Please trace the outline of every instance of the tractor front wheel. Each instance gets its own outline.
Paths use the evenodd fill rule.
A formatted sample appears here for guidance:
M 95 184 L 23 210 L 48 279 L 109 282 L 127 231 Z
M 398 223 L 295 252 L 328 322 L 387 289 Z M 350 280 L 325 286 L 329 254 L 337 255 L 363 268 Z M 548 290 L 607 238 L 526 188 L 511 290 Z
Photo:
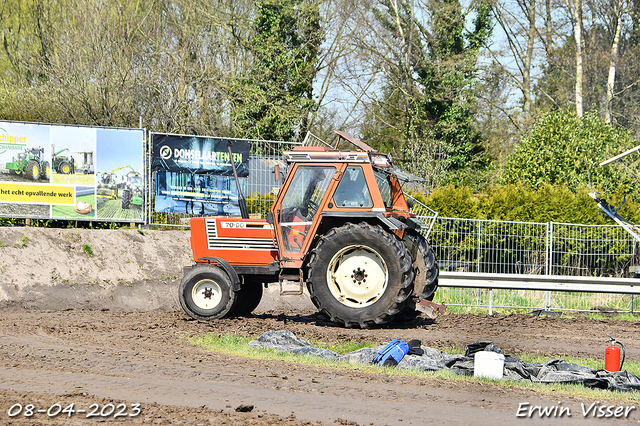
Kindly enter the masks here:
M 43 173 L 41 177 L 43 179 L 49 180 L 50 178 L 51 170 L 50 165 L 46 160 L 43 164 Z
M 132 198 L 131 190 L 125 188 L 122 192 L 121 208 L 127 210 L 125 209 L 129 209 L 131 200 Z
M 38 180 L 40 176 L 40 167 L 37 161 L 33 160 L 32 160 L 27 163 L 27 165 L 25 171 L 27 175 L 28 176 L 33 180 Z
M 184 276 L 179 287 L 179 300 L 183 309 L 191 318 L 204 320 L 211 319 L 219 319 L 228 315 L 236 300 L 236 293 L 233 292 L 231 281 L 225 271 L 218 267 L 213 265 L 198 265 L 191 268 Z
M 348 223 L 338 228 L 334 228 L 321 238 L 311 255 L 309 263 L 307 286 L 313 302 L 319 310 L 333 322 L 349 327 L 355 326 L 365 328 L 375 324 L 381 324 L 391 321 L 401 312 L 413 290 L 414 273 L 411 257 L 403 243 L 394 235 L 377 226 L 366 223 Z

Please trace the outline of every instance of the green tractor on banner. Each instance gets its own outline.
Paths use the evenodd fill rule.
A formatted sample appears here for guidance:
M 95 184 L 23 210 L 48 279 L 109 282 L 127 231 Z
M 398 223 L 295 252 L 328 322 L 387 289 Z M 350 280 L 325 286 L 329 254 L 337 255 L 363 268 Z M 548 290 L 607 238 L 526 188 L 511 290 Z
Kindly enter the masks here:
M 105 172 L 100 175 L 96 193 L 98 197 L 102 197 L 111 199 L 116 200 L 118 196 L 118 186 L 115 172 L 121 168 L 118 168 L 108 173 Z
M 131 205 L 138 206 L 142 206 L 144 202 L 143 191 L 143 182 L 142 175 L 134 170 L 131 166 L 125 166 L 131 168 L 131 171 L 125 176 L 123 176 L 124 182 L 118 185 L 122 188 L 121 205 L 122 209 L 129 209 Z
M 62 174 L 68 174 L 72 173 L 73 169 L 71 162 L 67 156 L 61 156 L 60 154 L 69 149 L 67 148 L 62 149 L 62 150 L 55 152 L 52 157 L 52 162 L 53 168 L 57 173 Z M 53 144 L 51 148 L 55 151 L 55 147 Z
M 49 180 L 51 168 L 50 167 L 49 162 L 44 159 L 44 148 L 40 147 L 36 148 L 28 148 L 24 151 L 18 154 L 17 157 L 13 157 L 11 162 L 7 162 L 5 168 L 17 175 L 24 174 L 33 180 L 37 180 L 42 179 Z

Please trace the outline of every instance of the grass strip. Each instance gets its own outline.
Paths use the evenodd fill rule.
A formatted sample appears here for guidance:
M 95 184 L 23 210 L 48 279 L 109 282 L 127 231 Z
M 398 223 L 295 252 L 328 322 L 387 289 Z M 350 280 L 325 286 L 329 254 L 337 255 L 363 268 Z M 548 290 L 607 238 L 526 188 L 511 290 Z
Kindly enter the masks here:
M 427 372 L 410 369 L 401 369 L 361 364 L 354 364 L 344 361 L 337 361 L 309 355 L 300 355 L 274 350 L 250 347 L 248 343 L 255 339 L 230 333 L 225 335 L 211 334 L 198 335 L 188 338 L 189 343 L 202 348 L 208 351 L 256 359 L 284 361 L 327 368 L 357 370 L 370 373 L 381 374 L 390 374 L 414 377 L 437 378 L 467 382 L 483 383 L 508 388 L 516 388 L 529 389 L 545 394 L 556 395 L 558 392 L 575 397 L 602 400 L 640 402 L 640 392 L 621 392 L 589 388 L 579 384 L 545 383 L 537 383 L 529 381 L 496 380 L 462 375 L 449 371 Z M 366 347 L 374 347 L 374 343 L 336 342 L 332 343 L 312 341 L 314 347 L 328 349 L 341 354 L 345 354 Z M 582 365 L 595 369 L 602 369 L 603 361 L 586 358 L 561 358 L 568 362 Z M 528 363 L 538 362 L 542 363 L 556 358 L 532 356 L 525 353 L 518 356 L 521 360 Z M 640 372 L 640 362 L 625 362 L 624 369 L 638 376 Z M 446 353 L 465 353 L 458 348 L 447 348 Z

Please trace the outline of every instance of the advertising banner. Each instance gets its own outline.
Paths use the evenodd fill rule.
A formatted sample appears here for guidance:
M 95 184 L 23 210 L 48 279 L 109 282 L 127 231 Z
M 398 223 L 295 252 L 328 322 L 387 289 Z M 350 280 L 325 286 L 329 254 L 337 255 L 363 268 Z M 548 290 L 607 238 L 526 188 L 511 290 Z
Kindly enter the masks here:
M 162 134 L 152 134 L 152 170 L 155 175 L 155 211 L 210 215 L 239 215 L 238 191 L 233 173 L 232 160 L 236 168 L 242 191 L 246 190 L 246 179 L 249 175 L 249 159 L 250 143 L 246 140 Z M 231 156 L 228 152 L 231 147 Z
M 138 222 L 144 221 L 143 198 L 144 129 L 114 129 L 79 126 L 51 125 L 32 123 L 0 122 L 0 217 L 22 217 L 44 219 L 100 220 Z M 100 194 L 106 170 L 113 178 L 115 191 L 104 197 Z M 119 174 L 113 171 L 118 168 L 123 169 Z

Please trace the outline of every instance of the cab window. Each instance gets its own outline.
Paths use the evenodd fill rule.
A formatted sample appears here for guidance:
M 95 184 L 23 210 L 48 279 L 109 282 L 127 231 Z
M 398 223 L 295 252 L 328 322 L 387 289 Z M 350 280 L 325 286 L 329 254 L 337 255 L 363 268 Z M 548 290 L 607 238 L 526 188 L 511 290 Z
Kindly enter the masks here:
M 392 199 L 392 194 L 391 185 L 388 176 L 384 173 L 378 171 L 374 171 L 374 173 L 379 190 L 383 200 L 383 203 L 386 208 L 390 208 L 393 204 Z
M 334 202 L 337 207 L 360 208 L 372 208 L 373 204 L 369 189 L 366 181 L 362 167 L 358 166 L 351 166 L 346 169 L 334 194 Z

